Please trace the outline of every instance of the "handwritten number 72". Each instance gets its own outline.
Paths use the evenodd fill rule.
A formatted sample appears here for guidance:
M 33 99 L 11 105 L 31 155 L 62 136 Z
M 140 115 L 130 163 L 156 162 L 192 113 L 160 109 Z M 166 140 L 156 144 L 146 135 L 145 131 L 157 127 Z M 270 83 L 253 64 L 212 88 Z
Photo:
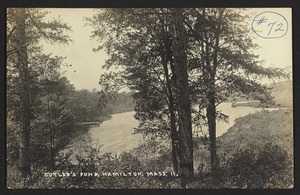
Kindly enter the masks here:
M 287 32 L 288 28 L 288 23 L 285 17 L 282 15 L 278 13 L 271 11 L 266 11 L 259 14 L 254 17 L 252 22 L 251 27 L 255 34 L 262 38 L 267 39 L 280 38 L 284 36 Z
M 279 28 L 275 29 L 275 32 L 279 31 L 283 31 L 284 30 L 280 28 L 284 25 L 281 23 L 277 24 L 276 26 Z M 272 29 L 276 22 L 272 22 L 274 23 L 269 23 L 268 26 L 272 25 L 271 26 L 269 33 L 266 35 L 269 35 L 271 33 Z

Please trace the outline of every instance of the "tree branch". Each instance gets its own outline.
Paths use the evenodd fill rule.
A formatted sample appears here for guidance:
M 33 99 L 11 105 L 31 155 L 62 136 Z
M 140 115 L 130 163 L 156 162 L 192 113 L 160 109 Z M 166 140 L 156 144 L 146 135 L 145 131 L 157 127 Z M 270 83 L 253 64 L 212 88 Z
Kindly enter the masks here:
M 202 38 L 201 39 L 201 35 L 193 29 L 189 23 L 185 20 L 184 21 L 184 22 L 188 27 L 194 34 L 198 35 L 198 37 L 196 37 L 205 43 L 209 46 L 213 48 L 214 50 L 215 48 L 215 46 L 210 43 Z
M 18 52 L 18 49 L 12 49 L 14 50 L 7 51 L 7 55 L 6 56 L 7 58 L 13 54 Z
M 10 37 L 11 37 L 13 32 L 15 31 L 16 27 L 15 25 L 12 30 L 11 30 L 7 36 L 7 43 L 9 41 Z
M 153 68 L 151 68 L 151 69 L 157 77 L 160 82 L 164 92 L 165 92 L 165 94 L 168 98 L 168 93 L 165 85 L 164 82 L 160 77 L 159 73 Z
M 28 13 L 30 19 L 34 24 L 34 25 L 43 36 L 48 40 L 49 40 L 49 38 L 46 34 L 46 33 L 42 31 L 38 25 L 34 20 L 31 15 L 28 9 L 26 9 Z
M 194 8 L 193 11 L 194 9 L 195 13 L 197 13 L 198 16 L 210 26 L 215 30 L 216 30 L 215 26 L 214 26 L 203 16 Z
M 215 108 L 222 103 L 229 97 L 231 97 L 229 96 L 233 94 L 230 94 L 228 95 L 220 101 L 215 105 Z

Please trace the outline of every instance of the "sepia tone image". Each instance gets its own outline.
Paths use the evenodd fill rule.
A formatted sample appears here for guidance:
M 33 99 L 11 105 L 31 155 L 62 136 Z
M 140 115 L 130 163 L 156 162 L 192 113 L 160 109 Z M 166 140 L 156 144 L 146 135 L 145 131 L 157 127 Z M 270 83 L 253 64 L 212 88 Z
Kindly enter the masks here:
M 10 189 L 150 189 L 268 189 L 289 189 L 294 187 L 293 98 L 292 55 L 292 8 L 99 8 L 95 9 L 77 8 L 7 8 L 6 14 L 6 186 Z

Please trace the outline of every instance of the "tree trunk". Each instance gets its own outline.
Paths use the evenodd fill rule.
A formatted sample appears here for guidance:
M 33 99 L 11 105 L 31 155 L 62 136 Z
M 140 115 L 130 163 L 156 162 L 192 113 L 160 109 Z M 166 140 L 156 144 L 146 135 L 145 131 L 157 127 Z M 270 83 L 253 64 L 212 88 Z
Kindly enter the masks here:
M 167 88 L 168 92 L 169 106 L 170 118 L 171 134 L 172 152 L 172 156 L 173 168 L 175 173 L 178 174 L 178 138 L 176 128 L 176 119 L 174 107 L 174 100 L 170 81 L 169 76 L 167 64 L 168 60 L 167 62 L 166 58 L 162 57 L 162 62 L 164 67 L 164 71 L 165 75 Z
M 174 111 L 171 111 L 171 131 L 172 147 L 172 156 L 173 168 L 175 173 L 178 174 L 178 163 L 179 165 L 178 160 L 178 139 L 175 123 L 175 116 Z
M 175 74 L 175 81 L 177 90 L 176 91 L 176 95 L 178 107 L 179 123 L 179 144 L 180 148 L 179 161 L 179 174 L 182 179 L 182 185 L 185 186 L 186 178 L 192 177 L 194 176 L 193 159 L 193 141 L 192 136 L 191 113 L 191 108 L 189 88 L 188 82 L 187 63 L 187 57 L 185 49 L 185 38 L 183 22 L 183 9 L 177 8 L 174 11 L 174 22 L 173 45 L 174 62 Z
M 54 148 L 54 138 L 52 135 L 51 140 L 51 152 L 50 150 L 51 154 L 51 161 L 50 164 L 51 162 L 50 167 L 53 171 L 55 168 L 55 161 L 54 157 L 55 153 Z
M 50 103 L 50 98 L 48 93 L 47 97 L 47 101 L 48 117 L 48 123 L 50 138 L 50 166 L 51 169 L 54 170 L 55 163 L 54 160 L 54 138 L 51 120 L 51 116 Z
M 219 23 L 216 28 L 215 41 L 215 46 L 213 56 L 213 68 L 210 72 L 210 91 L 207 96 L 209 104 L 208 105 L 207 109 L 207 113 L 209 132 L 210 142 L 211 162 L 211 169 L 212 173 L 215 173 L 218 168 L 219 163 L 218 160 L 216 144 L 216 114 L 215 93 L 215 79 L 216 69 L 218 66 L 218 60 L 217 62 L 219 46 L 220 28 L 221 28 Z M 223 15 L 224 11 L 224 9 L 220 9 L 220 14 L 218 20 L 220 21 Z
M 28 64 L 27 47 L 26 43 L 25 22 L 25 8 L 17 8 L 17 17 L 16 21 L 17 27 L 17 32 L 16 30 L 18 40 L 17 41 L 17 46 L 18 50 L 17 54 L 19 73 L 19 83 L 20 105 L 20 138 L 19 159 L 19 168 L 21 172 L 23 177 L 31 174 L 30 164 L 31 166 L 30 157 L 30 108 L 29 79 Z
M 164 74 L 166 81 L 167 94 L 169 102 L 168 108 L 170 113 L 170 119 L 171 139 L 171 146 L 172 160 L 173 168 L 175 173 L 178 174 L 178 137 L 176 127 L 176 120 L 175 111 L 174 98 L 172 90 L 170 78 L 169 79 L 168 61 L 169 61 L 171 65 L 172 61 L 172 56 L 170 51 L 171 49 L 170 40 L 169 38 L 164 31 L 164 26 L 162 26 L 162 29 L 164 33 L 164 43 L 162 47 L 161 55 L 162 63 L 164 70 Z
M 215 96 L 214 92 L 209 92 L 209 93 L 207 97 L 208 101 L 207 112 L 208 125 L 209 133 L 210 147 L 210 151 L 211 157 L 210 155 L 211 163 L 211 170 L 213 173 L 217 170 L 218 166 L 218 162 L 217 155 L 216 150 L 217 152 L 216 143 L 216 115 L 215 100 Z

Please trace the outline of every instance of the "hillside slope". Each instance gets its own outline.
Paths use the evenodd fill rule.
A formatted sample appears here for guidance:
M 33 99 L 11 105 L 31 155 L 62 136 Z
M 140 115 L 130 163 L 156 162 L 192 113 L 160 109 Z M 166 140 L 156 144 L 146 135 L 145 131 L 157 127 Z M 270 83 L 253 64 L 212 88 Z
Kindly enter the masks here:
M 284 150 L 292 157 L 293 151 L 293 115 L 292 110 L 288 109 L 281 109 L 283 110 L 257 112 L 257 113 L 248 115 L 237 119 L 236 118 L 235 125 L 228 130 L 228 131 L 218 138 L 218 144 L 220 153 L 225 153 L 229 154 L 237 151 L 241 149 L 251 148 L 258 152 L 260 150 L 261 150 L 266 143 L 271 143 L 275 144 L 279 146 Z
M 280 104 L 281 106 L 288 107 L 292 107 L 293 105 L 293 86 L 291 82 L 279 82 L 277 83 L 273 83 L 268 86 L 271 87 L 272 87 L 272 95 L 275 99 L 276 104 Z

